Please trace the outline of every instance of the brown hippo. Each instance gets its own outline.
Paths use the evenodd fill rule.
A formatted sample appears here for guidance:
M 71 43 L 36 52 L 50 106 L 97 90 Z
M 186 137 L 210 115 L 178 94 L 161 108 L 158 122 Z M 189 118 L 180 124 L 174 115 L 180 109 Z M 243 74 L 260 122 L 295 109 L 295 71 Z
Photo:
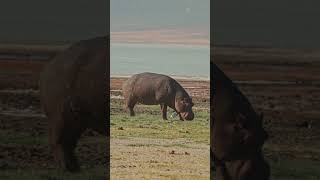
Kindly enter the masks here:
M 262 154 L 261 150 L 264 143 L 267 138 L 267 134 L 263 127 L 263 123 L 262 122 L 263 116 L 257 114 L 247 99 L 236 86 L 215 64 L 211 63 L 211 145 L 211 157 L 216 169 L 216 180 L 268 180 L 270 175 L 270 169 Z
M 59 165 L 69 171 L 75 171 L 79 170 L 79 165 L 76 157 L 74 151 L 78 140 L 83 131 L 89 128 L 108 136 L 109 134 L 108 112 L 109 100 L 107 81 L 109 74 L 109 38 L 105 37 L 99 37 L 93 39 L 81 41 L 73 45 L 63 52 L 59 54 L 50 62 L 45 67 L 40 78 L 40 92 L 42 105 L 49 121 L 49 141 L 55 159 Z
M 126 109 L 129 109 L 131 117 L 135 115 L 133 109 L 136 103 L 139 103 L 149 105 L 153 105 L 160 104 L 163 119 L 167 120 L 167 105 L 171 108 L 176 111 L 180 118 L 180 120 L 194 120 L 194 114 L 192 110 L 193 105 L 194 105 L 191 98 L 181 85 L 177 81 L 172 78 L 168 76 L 159 74 L 145 72 L 147 73 L 143 73 L 134 75 L 125 82 L 124 83 L 122 88 L 123 96 L 124 96 Z

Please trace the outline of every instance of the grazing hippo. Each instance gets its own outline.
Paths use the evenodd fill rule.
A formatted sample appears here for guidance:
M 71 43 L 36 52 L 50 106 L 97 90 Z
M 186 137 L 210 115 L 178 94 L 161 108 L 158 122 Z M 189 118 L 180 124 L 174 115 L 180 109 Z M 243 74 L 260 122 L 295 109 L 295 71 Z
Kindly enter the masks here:
M 267 134 L 263 127 L 263 115 L 258 115 L 254 110 L 248 100 L 240 91 L 236 86 L 213 62 L 211 65 L 211 115 L 211 159 L 215 166 L 216 170 L 216 180 L 268 180 L 270 175 L 270 169 L 262 154 L 261 150 L 264 143 L 267 138 Z
M 131 117 L 135 115 L 133 109 L 136 103 L 139 103 L 149 105 L 153 105 L 160 104 L 163 119 L 167 120 L 167 106 L 168 106 L 177 112 L 181 120 L 194 120 L 194 114 L 192 110 L 193 104 L 191 98 L 181 85 L 175 80 L 168 76 L 159 74 L 151 73 L 142 73 L 134 75 L 125 82 L 124 83 L 122 89 L 125 102 L 126 109 L 129 109 Z
M 109 38 L 105 37 L 100 37 L 92 39 L 81 41 L 73 45 L 63 52 L 59 54 L 50 62 L 45 67 L 40 78 L 40 95 L 44 111 L 48 118 L 49 122 L 49 140 L 53 153 L 55 159 L 59 165 L 69 171 L 76 171 L 80 169 L 77 159 L 74 153 L 75 148 L 78 140 L 83 131 L 89 128 L 108 136 L 109 132 L 108 114 L 109 98 L 107 87 L 107 78 L 109 74 Z

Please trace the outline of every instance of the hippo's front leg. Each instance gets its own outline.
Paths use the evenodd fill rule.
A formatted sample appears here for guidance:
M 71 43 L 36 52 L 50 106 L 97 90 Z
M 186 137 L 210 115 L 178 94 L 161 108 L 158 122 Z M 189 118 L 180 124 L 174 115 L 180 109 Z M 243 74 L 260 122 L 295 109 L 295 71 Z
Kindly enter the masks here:
M 177 112 L 181 121 L 185 121 L 184 120 L 179 112 Z
M 161 108 L 162 116 L 163 120 L 167 120 L 167 105 L 165 104 L 160 104 Z

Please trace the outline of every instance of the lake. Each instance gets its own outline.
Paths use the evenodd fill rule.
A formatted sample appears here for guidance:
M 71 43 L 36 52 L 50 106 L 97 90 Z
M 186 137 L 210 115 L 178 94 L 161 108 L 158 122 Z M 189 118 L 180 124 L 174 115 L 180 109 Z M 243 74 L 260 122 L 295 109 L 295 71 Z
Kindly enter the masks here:
M 209 78 L 210 74 L 210 69 L 209 65 L 210 59 L 210 51 L 209 46 L 191 45 L 162 44 L 144 44 L 122 43 L 111 43 L 110 51 L 111 53 L 111 75 L 115 76 L 118 75 L 130 75 L 143 72 L 152 72 L 164 74 L 168 75 L 181 76 L 185 76 L 202 77 Z

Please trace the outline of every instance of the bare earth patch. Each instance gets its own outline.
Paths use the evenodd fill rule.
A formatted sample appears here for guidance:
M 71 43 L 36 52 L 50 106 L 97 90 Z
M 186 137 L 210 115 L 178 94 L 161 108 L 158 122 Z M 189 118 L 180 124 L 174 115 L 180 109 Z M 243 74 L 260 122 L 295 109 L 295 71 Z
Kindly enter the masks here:
M 127 139 L 112 138 L 110 146 L 111 148 L 111 179 L 154 179 L 209 179 L 210 175 L 209 167 L 209 145 L 196 143 L 185 139 L 175 139 L 177 140 L 142 138 L 125 138 Z

